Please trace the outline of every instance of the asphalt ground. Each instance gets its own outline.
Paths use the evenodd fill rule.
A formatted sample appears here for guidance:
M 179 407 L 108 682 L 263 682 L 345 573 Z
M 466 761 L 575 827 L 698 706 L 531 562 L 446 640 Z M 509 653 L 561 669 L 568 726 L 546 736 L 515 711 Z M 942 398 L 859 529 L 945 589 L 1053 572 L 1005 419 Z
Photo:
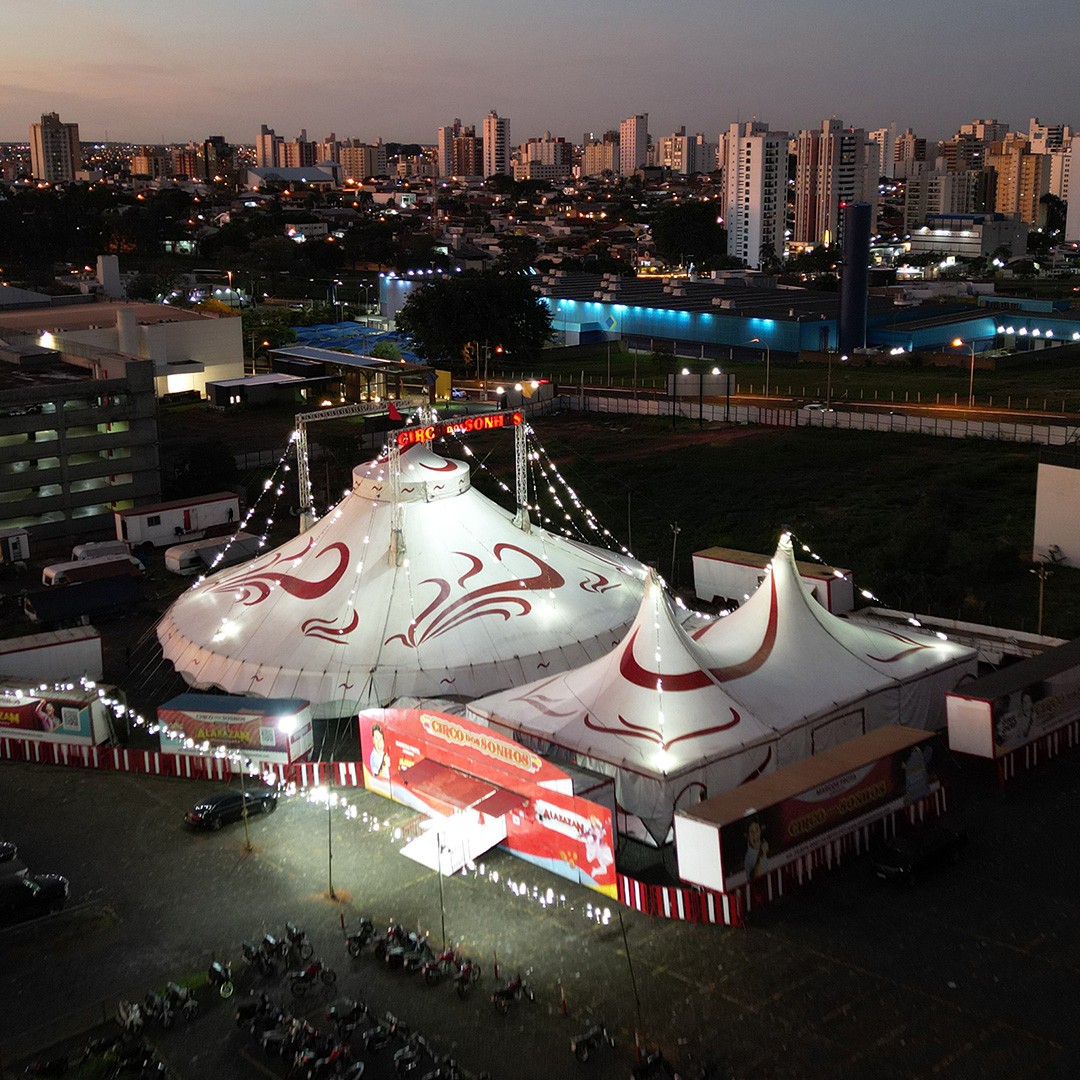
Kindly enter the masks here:
M 365 791 L 344 792 L 353 809 L 329 811 L 300 797 L 283 800 L 275 815 L 252 819 L 250 854 L 239 823 L 214 834 L 191 834 L 180 825 L 182 811 L 217 784 L 8 763 L 0 766 L 0 837 L 15 840 L 32 871 L 62 871 L 72 880 L 72 905 L 59 916 L 0 933 L 0 1061 L 11 1069 L 64 1043 L 72 1046 L 113 1015 L 117 1000 L 203 973 L 213 956 L 232 958 L 240 993 L 263 983 L 244 968 L 239 943 L 292 920 L 306 927 L 318 954 L 339 973 L 337 984 L 303 1000 L 304 1014 L 317 1021 L 328 1003 L 340 995 L 363 998 L 377 1014 L 389 1009 L 474 1073 L 528 1080 L 579 1073 L 600 1078 L 629 1076 L 636 1032 L 687 1065 L 719 1061 L 738 1080 L 811 1080 L 815 1078 L 1072 1078 L 1080 1073 L 1080 926 L 1075 917 L 1080 874 L 1080 846 L 1074 841 L 1080 780 L 1075 754 L 1020 778 L 1000 793 L 988 786 L 985 770 L 962 769 L 956 794 L 972 840 L 963 863 L 904 890 L 877 882 L 863 858 L 754 914 L 745 930 L 682 924 L 641 916 L 496 850 L 471 872 L 443 880 L 442 906 L 437 876 L 398 854 L 394 828 L 408 825 L 412 812 Z M 495 958 L 504 977 L 521 970 L 538 995 L 499 1017 L 484 992 L 460 1002 L 447 984 L 433 987 L 377 964 L 370 953 L 352 961 L 344 950 L 339 917 L 351 926 L 361 913 L 431 930 L 440 939 L 443 912 L 448 936 L 485 966 L 480 990 L 490 990 Z M 233 1010 L 202 990 L 203 1016 L 164 1035 L 147 1031 L 179 1078 L 285 1076 L 232 1022 Z M 601 1016 L 615 1032 L 617 1047 L 580 1066 L 570 1056 L 568 1040 Z M 327 898 L 330 836 L 336 902 Z M 387 1071 L 373 1058 L 367 1076 Z

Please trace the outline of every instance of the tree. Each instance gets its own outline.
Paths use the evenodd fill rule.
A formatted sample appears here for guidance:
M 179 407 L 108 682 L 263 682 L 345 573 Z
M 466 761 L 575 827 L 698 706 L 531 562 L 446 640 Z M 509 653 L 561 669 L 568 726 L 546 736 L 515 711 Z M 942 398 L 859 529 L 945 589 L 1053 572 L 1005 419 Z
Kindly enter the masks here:
M 1063 233 L 1066 227 L 1067 203 L 1053 193 L 1048 192 L 1040 197 L 1040 205 L 1045 216 L 1045 230 L 1050 233 Z
M 369 356 L 394 362 L 399 362 L 402 358 L 402 354 L 400 349 L 395 343 L 388 341 L 377 342 L 368 352 Z
M 460 365 L 466 344 L 473 341 L 486 342 L 491 349 L 502 348 L 502 355 L 526 356 L 539 350 L 550 333 L 551 317 L 549 309 L 532 290 L 527 278 L 516 274 L 485 272 L 457 275 L 432 281 L 411 292 L 397 317 L 398 328 L 412 338 L 418 354 L 427 359 Z
M 652 222 L 652 235 L 657 254 L 670 264 L 693 264 L 702 269 L 713 269 L 719 259 L 727 256 L 727 232 L 719 222 L 715 202 L 691 201 L 666 206 Z

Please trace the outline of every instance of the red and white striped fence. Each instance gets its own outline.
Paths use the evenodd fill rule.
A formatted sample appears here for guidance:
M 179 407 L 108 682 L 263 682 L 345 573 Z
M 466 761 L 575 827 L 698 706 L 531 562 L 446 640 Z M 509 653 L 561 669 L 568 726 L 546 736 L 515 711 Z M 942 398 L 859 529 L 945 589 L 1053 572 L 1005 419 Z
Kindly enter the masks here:
M 996 760 L 998 784 L 1004 784 L 1018 774 L 1029 770 L 1080 745 L 1080 718 L 1009 752 Z

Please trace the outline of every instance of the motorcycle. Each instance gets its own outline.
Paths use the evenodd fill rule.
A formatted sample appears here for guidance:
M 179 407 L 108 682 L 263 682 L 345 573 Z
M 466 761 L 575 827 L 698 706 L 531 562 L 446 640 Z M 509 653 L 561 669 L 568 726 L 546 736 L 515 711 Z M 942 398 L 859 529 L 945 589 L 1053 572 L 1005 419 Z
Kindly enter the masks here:
M 390 948 L 403 945 L 407 943 L 409 935 L 402 925 L 391 919 L 385 932 L 374 939 L 373 950 L 376 960 L 385 961 Z
M 458 970 L 454 977 L 454 984 L 457 995 L 463 1000 L 468 996 L 474 983 L 481 978 L 481 966 L 469 958 L 462 958 L 459 963 Z
M 396 1036 L 407 1037 L 408 1029 L 394 1014 L 387 1012 L 383 1020 L 364 1033 L 362 1037 L 363 1046 L 366 1051 L 377 1051 L 383 1049 Z
M 677 1080 L 678 1074 L 661 1050 L 657 1049 L 646 1054 L 638 1063 L 633 1066 L 631 1076 L 633 1080 Z
M 426 960 L 430 958 L 432 954 L 427 942 L 427 935 L 414 932 L 410 932 L 393 944 L 389 945 L 385 952 L 384 961 L 390 968 L 399 968 L 411 972 L 418 970 Z
M 239 1002 L 235 1014 L 235 1019 L 237 1027 L 248 1027 L 253 1034 L 268 1027 L 275 1026 L 281 1018 L 281 1011 L 271 1000 L 265 992 L 258 993 L 252 992 L 247 999 Z
M 352 933 L 346 935 L 346 945 L 349 955 L 354 958 L 358 957 L 366 944 L 374 937 L 374 926 L 372 920 L 366 917 L 362 917 L 358 929 Z
M 125 1000 L 120 1000 L 118 1007 L 117 1019 L 124 1031 L 133 1035 L 140 1035 L 145 1023 L 140 1006 L 136 1003 Z
M 423 1075 L 422 1080 L 462 1080 L 462 1075 L 460 1070 L 453 1058 L 446 1057 L 437 1063 L 434 1069 Z
M 425 1040 L 419 1034 L 415 1033 L 409 1037 L 404 1046 L 396 1051 L 393 1058 L 395 1073 L 399 1076 L 409 1075 L 418 1069 L 425 1054 L 430 1056 L 430 1050 Z
M 504 1015 L 508 1012 L 511 1002 L 519 1001 L 524 995 L 530 1001 L 535 1001 L 535 996 L 532 990 L 525 986 L 519 973 L 503 987 L 496 989 L 491 995 L 491 1001 L 499 1012 Z
M 191 989 L 171 981 L 166 984 L 165 998 L 174 1012 L 182 1012 L 186 1020 L 190 1022 L 198 1016 L 200 1006 Z
M 342 998 L 335 1002 L 326 1009 L 325 1016 L 333 1025 L 339 1037 L 344 1036 L 350 1036 L 355 1030 L 361 1018 L 369 1014 L 369 1009 L 363 1002 Z
M 586 1031 L 581 1034 L 570 1039 L 570 1049 L 579 1062 L 586 1063 L 591 1056 L 605 1044 L 613 1048 L 616 1041 L 602 1021 L 596 1023 Z
M 294 971 L 287 974 L 293 996 L 303 996 L 312 985 L 319 979 L 326 985 L 333 985 L 336 981 L 336 972 L 326 967 L 320 959 L 314 959 L 303 968 Z
M 157 993 L 149 992 L 144 996 L 143 1011 L 148 1019 L 156 1020 L 164 1030 L 171 1030 L 175 1020 L 175 1015 L 167 999 Z
M 435 985 L 446 975 L 460 966 L 460 960 L 454 949 L 450 947 L 433 957 L 422 965 L 421 970 L 426 982 L 430 985 Z
M 276 968 L 273 958 L 264 948 L 249 941 L 244 941 L 241 946 L 244 959 L 264 976 L 269 977 L 275 974 Z
M 313 954 L 313 947 L 308 940 L 304 929 L 293 923 L 286 922 L 286 940 L 288 949 L 293 952 L 302 960 L 309 960 Z
M 294 1071 L 302 1074 L 309 1080 L 319 1080 L 319 1078 L 339 1075 L 351 1057 L 351 1052 L 347 1043 L 339 1043 L 329 1048 L 327 1052 L 321 1053 L 313 1046 L 299 1052 L 294 1059 Z
M 207 972 L 208 984 L 224 999 L 228 999 L 233 995 L 235 987 L 232 978 L 231 964 L 226 962 L 213 961 Z

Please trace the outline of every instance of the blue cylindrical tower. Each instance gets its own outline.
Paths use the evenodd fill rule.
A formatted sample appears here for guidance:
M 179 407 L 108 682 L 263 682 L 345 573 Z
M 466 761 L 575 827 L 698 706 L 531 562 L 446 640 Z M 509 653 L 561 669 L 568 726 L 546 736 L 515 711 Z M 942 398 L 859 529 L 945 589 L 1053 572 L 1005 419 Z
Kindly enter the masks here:
M 868 299 L 869 258 L 872 208 L 868 202 L 846 203 L 842 208 L 843 224 L 842 275 L 840 285 L 840 303 L 838 340 L 840 352 L 848 354 L 865 347 Z

